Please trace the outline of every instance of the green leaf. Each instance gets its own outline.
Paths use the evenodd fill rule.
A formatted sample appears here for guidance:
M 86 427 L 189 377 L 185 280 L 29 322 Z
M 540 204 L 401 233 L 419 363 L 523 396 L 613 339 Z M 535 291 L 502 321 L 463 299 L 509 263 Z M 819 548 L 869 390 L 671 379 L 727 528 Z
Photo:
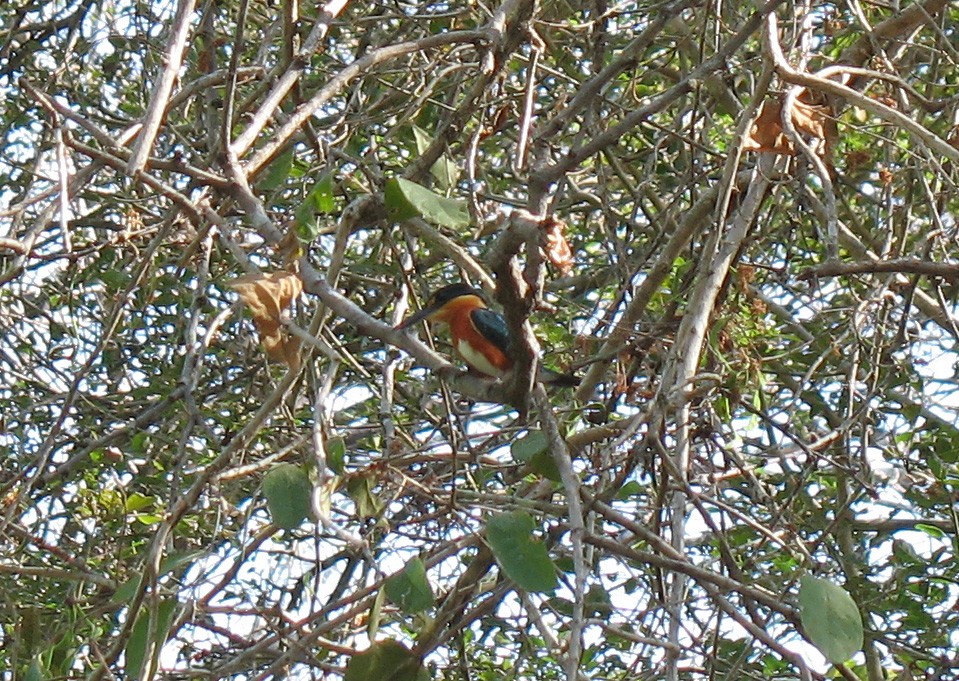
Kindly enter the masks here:
M 430 675 L 422 665 L 422 661 L 402 644 L 394 640 L 384 640 L 373 644 L 368 650 L 352 657 L 345 670 L 344 681 L 429 681 Z
M 361 476 L 348 479 L 346 489 L 347 493 L 353 500 L 357 507 L 357 513 L 362 518 L 378 516 L 382 511 L 384 507 L 384 503 L 372 492 L 373 482 L 369 477 Z
M 471 221 L 463 201 L 446 198 L 420 185 L 403 178 L 396 177 L 389 180 L 386 184 L 384 195 L 387 212 L 391 220 L 399 222 L 418 216 L 422 217 L 428 221 L 445 227 L 456 228 L 468 226 Z
M 521 511 L 515 511 L 494 515 L 487 523 L 487 539 L 498 563 L 508 577 L 524 590 L 536 592 L 549 592 L 555 589 L 557 584 L 556 567 L 549 557 L 544 542 L 531 536 L 535 525 L 533 518 L 528 513 Z
M 446 154 L 442 154 L 438 159 L 431 167 L 430 171 L 440 188 L 447 190 L 455 184 L 459 176 L 459 169 L 449 158 Z M 429 148 L 433 140 L 429 134 L 418 126 L 414 125 L 413 130 L 417 151 L 421 155 Z
M 381 589 L 377 592 L 370 609 L 367 625 L 367 636 L 369 640 L 375 640 L 377 636 L 382 619 L 382 608 L 386 598 L 385 590 Z
M 142 510 L 150 506 L 154 503 L 155 499 L 154 497 L 144 495 L 138 492 L 134 492 L 128 496 L 125 502 L 125 510 L 128 512 L 134 512 Z
M 531 461 L 535 455 L 546 452 L 548 447 L 548 443 L 545 434 L 538 430 L 534 430 L 529 432 L 521 438 L 514 441 L 510 447 L 511 455 L 516 462 L 527 463 Z
M 270 165 L 266 174 L 258 184 L 258 190 L 265 192 L 272 191 L 284 183 L 288 177 L 293 164 L 294 155 L 292 146 L 289 149 L 274 160 Z
M 320 227 L 316 219 L 317 214 L 329 214 L 335 210 L 335 202 L 333 192 L 333 176 L 329 172 L 323 174 L 314 184 L 307 194 L 302 204 L 297 208 L 294 218 L 294 225 L 298 237 L 307 244 L 311 242 L 320 234 Z
M 156 514 L 135 514 L 135 520 L 140 523 L 146 525 L 154 525 L 159 523 L 164 520 L 164 516 Z
M 455 185 L 459 178 L 460 172 L 456 164 L 444 153 L 431 167 L 430 173 L 436 180 L 438 185 L 446 191 Z
M 166 642 L 168 633 L 176 610 L 177 603 L 176 599 L 172 598 L 161 601 L 156 608 L 154 638 L 150 639 L 150 629 L 151 609 L 143 607 L 135 622 L 125 649 L 125 668 L 127 678 L 144 680 L 150 677 L 144 676 L 144 666 L 148 661 L 146 657 L 148 644 L 155 643 L 157 648 L 161 647 Z
M 562 482 L 562 477 L 559 469 L 555 461 L 549 452 L 541 452 L 534 456 L 530 464 L 531 470 L 537 474 L 545 478 L 554 482 Z
M 943 539 L 947 536 L 945 532 L 938 527 L 924 523 L 916 523 L 915 529 L 923 532 L 937 539 Z
M 29 666 L 23 678 L 24 681 L 43 681 L 44 678 L 43 669 L 41 665 L 39 657 L 34 657 Z
M 598 584 L 593 584 L 585 595 L 584 604 L 584 609 L 587 616 L 608 619 L 613 611 L 611 599 L 607 590 Z
M 634 496 L 638 496 L 642 494 L 645 488 L 638 482 L 634 480 L 632 480 L 625 483 L 618 491 L 616 495 L 616 500 L 627 500 Z
M 335 208 L 333 173 L 326 172 L 317 180 L 307 198 L 312 201 L 317 212 L 323 214 L 328 214 L 334 212 Z
M 535 430 L 528 433 L 523 437 L 513 442 L 511 446 L 511 453 L 515 461 L 529 463 L 532 471 L 552 481 L 561 482 L 561 474 L 549 450 L 545 434 L 541 431 Z
M 342 475 L 344 470 L 346 449 L 345 442 L 342 437 L 335 437 L 329 439 L 326 444 L 327 456 L 327 467 L 334 473 L 338 475 Z
M 311 500 L 313 487 L 306 473 L 297 464 L 285 463 L 277 466 L 267 473 L 263 482 L 263 491 L 272 520 L 279 528 L 290 529 L 298 527 L 311 513 Z
M 422 155 L 432 143 L 432 139 L 428 133 L 417 125 L 412 126 L 417 152 L 418 154 Z
M 834 664 L 843 663 L 863 647 L 863 629 L 860 613 L 852 597 L 841 587 L 827 580 L 809 575 L 805 575 L 801 578 L 799 596 L 801 622 L 812 643 Z
M 422 560 L 417 557 L 409 561 L 403 570 L 388 578 L 385 584 L 385 591 L 390 600 L 404 612 L 408 614 L 413 614 L 425 610 L 434 604 L 434 596 L 426 574 L 425 566 Z

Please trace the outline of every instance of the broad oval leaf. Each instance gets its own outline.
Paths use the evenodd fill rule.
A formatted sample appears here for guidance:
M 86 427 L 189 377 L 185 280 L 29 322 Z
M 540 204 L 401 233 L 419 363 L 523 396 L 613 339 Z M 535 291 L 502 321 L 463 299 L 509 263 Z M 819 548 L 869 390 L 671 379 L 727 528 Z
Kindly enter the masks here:
M 541 431 L 536 430 L 528 432 L 523 438 L 514 441 L 511 446 L 511 454 L 516 461 L 530 464 L 530 469 L 535 473 L 555 482 L 561 482 L 561 474 L 549 450 L 548 444 L 545 434 Z
M 398 222 L 419 216 L 435 224 L 452 228 L 468 227 L 470 218 L 463 201 L 447 198 L 433 192 L 425 187 L 403 178 L 394 177 L 387 182 L 384 191 L 384 199 L 388 214 L 391 219 Z
M 834 664 L 843 663 L 863 647 L 863 629 L 860 613 L 852 597 L 841 587 L 827 580 L 810 575 L 804 575 L 800 580 L 799 600 L 802 625 L 813 644 Z
M 533 518 L 527 513 L 522 511 L 513 511 L 492 516 L 487 523 L 487 539 L 498 563 L 508 577 L 524 590 L 536 592 L 551 592 L 557 587 L 556 568 L 548 554 L 544 543 L 531 535 L 535 525 Z
M 284 529 L 292 529 L 298 527 L 311 513 L 311 500 L 313 488 L 308 476 L 298 465 L 285 463 L 274 468 L 265 475 L 263 483 L 263 491 L 273 523 Z
M 392 602 L 398 606 L 404 613 L 413 614 L 425 610 L 434 604 L 434 596 L 426 574 L 425 566 L 422 560 L 417 557 L 409 561 L 403 569 L 386 580 L 385 587 L 386 594 Z
M 402 644 L 394 640 L 385 640 L 374 643 L 369 649 L 352 657 L 345 670 L 344 681 L 428 681 L 430 677 L 421 660 Z
M 515 461 L 525 463 L 530 462 L 536 455 L 547 451 L 548 445 L 545 434 L 537 429 L 529 432 L 523 437 L 513 441 L 509 448 L 512 456 Z

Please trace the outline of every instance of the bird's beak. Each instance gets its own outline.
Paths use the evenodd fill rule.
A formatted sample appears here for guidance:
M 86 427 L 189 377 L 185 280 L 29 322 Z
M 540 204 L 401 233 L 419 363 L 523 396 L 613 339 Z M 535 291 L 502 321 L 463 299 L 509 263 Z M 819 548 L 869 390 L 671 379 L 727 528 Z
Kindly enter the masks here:
M 398 330 L 403 330 L 409 328 L 422 321 L 429 318 L 432 314 L 438 310 L 441 306 L 437 305 L 431 305 L 408 317 L 395 327 Z

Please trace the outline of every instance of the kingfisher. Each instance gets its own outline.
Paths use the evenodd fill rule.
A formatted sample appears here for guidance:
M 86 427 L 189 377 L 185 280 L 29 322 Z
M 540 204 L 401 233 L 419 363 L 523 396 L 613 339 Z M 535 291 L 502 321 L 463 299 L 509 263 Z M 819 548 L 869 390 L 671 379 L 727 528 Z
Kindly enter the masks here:
M 434 292 L 423 309 L 404 320 L 395 328 L 404 330 L 425 319 L 448 325 L 454 350 L 475 371 L 488 377 L 503 379 L 513 368 L 512 345 L 508 327 L 503 316 L 488 308 L 480 291 L 464 283 L 455 283 L 444 287 Z M 560 373 L 540 365 L 537 378 L 540 382 L 561 387 L 575 387 L 580 381 L 575 375 Z

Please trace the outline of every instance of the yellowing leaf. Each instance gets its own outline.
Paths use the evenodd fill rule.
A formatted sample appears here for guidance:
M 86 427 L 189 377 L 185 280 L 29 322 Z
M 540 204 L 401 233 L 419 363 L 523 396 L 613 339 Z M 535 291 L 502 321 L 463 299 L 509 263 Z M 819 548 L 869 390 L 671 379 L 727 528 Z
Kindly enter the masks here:
M 287 271 L 279 271 L 267 274 L 244 275 L 233 280 L 230 285 L 238 294 L 249 310 L 259 333 L 266 353 L 270 358 L 284 363 L 294 370 L 299 367 L 300 357 L 300 341 L 297 337 L 288 336 L 282 327 L 281 318 L 284 311 L 289 308 L 293 301 L 302 291 L 302 281 L 298 275 Z

